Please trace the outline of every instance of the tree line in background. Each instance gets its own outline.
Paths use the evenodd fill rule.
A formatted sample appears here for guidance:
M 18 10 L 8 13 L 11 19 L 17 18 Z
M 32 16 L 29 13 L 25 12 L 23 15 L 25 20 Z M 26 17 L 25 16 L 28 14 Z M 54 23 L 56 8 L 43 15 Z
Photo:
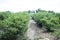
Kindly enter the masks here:
M 49 9 L 49 11 L 43 10 L 39 8 L 36 10 L 29 10 L 26 12 L 30 13 L 34 13 L 43 12 L 54 13 L 56 13 L 54 11 L 50 11 Z

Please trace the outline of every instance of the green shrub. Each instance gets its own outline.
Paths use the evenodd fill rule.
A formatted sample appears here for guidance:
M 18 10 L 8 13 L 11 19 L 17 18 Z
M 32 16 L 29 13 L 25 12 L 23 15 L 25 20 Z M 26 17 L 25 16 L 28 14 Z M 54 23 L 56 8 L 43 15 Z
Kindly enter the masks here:
M 32 17 L 39 25 L 43 25 L 41 26 L 43 27 L 49 31 L 51 30 L 55 30 L 59 28 L 60 30 L 60 19 L 58 18 L 60 18 L 57 14 L 53 13 L 41 12 L 35 14 L 33 14 Z
M 55 30 L 55 32 L 51 33 L 54 37 L 55 35 L 55 39 L 57 40 L 60 40 L 60 31 L 59 30 Z
M 3 20 L 0 20 L 0 40 L 16 40 L 18 38 L 18 34 L 19 36 L 24 36 L 24 35 L 27 30 L 28 27 L 27 26 L 28 25 L 28 21 L 29 21 L 29 15 L 25 13 L 21 13 L 19 12 L 19 13 L 11 13 L 10 15 L 9 13 L 1 13 L 1 16 L 2 16 L 1 19 L 3 19 Z M 8 14 L 9 14 L 9 15 Z M 3 17 L 3 18 L 2 17 Z M 23 38 L 24 38 L 24 37 Z
M 0 20 L 5 20 L 3 19 L 8 18 L 9 15 L 10 17 L 11 13 L 9 12 L 0 12 Z

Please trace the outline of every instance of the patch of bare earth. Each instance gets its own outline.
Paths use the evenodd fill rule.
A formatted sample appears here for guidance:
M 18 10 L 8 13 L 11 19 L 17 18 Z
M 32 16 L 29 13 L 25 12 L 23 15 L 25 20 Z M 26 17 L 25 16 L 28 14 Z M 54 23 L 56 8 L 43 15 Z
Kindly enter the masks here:
M 43 30 L 38 27 L 35 21 L 31 19 L 29 22 L 28 26 L 27 35 L 28 39 L 26 40 L 55 40 L 55 37 L 50 35 L 49 33 L 43 33 Z

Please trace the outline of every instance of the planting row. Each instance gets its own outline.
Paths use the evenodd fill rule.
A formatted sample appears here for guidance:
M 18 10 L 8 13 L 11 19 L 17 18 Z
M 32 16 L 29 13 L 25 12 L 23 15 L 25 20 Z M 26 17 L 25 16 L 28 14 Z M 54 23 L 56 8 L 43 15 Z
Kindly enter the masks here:
M 26 32 L 28 27 L 27 27 L 29 19 L 29 15 L 23 12 L 14 13 L 8 12 L 0 12 L 0 40 L 16 40 L 18 37 L 22 39 L 22 37 L 25 38 L 23 37 L 25 33 Z
M 58 13 L 53 13 L 43 12 L 40 12 L 36 13 L 32 15 L 32 19 L 33 19 L 38 23 L 36 24 L 40 25 L 40 27 L 44 28 L 48 31 L 51 32 L 52 31 L 56 32 L 54 34 L 58 37 L 60 38 L 60 30 L 59 32 L 60 28 L 60 14 Z

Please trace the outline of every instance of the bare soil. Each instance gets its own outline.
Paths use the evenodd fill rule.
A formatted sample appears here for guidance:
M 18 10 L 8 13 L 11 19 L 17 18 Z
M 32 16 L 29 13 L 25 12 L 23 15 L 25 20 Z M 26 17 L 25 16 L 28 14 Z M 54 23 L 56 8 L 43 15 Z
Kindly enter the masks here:
M 30 20 L 28 26 L 27 35 L 28 39 L 26 40 L 55 40 L 55 37 L 51 35 L 48 33 L 43 33 L 44 30 L 38 27 L 35 21 L 31 19 Z

